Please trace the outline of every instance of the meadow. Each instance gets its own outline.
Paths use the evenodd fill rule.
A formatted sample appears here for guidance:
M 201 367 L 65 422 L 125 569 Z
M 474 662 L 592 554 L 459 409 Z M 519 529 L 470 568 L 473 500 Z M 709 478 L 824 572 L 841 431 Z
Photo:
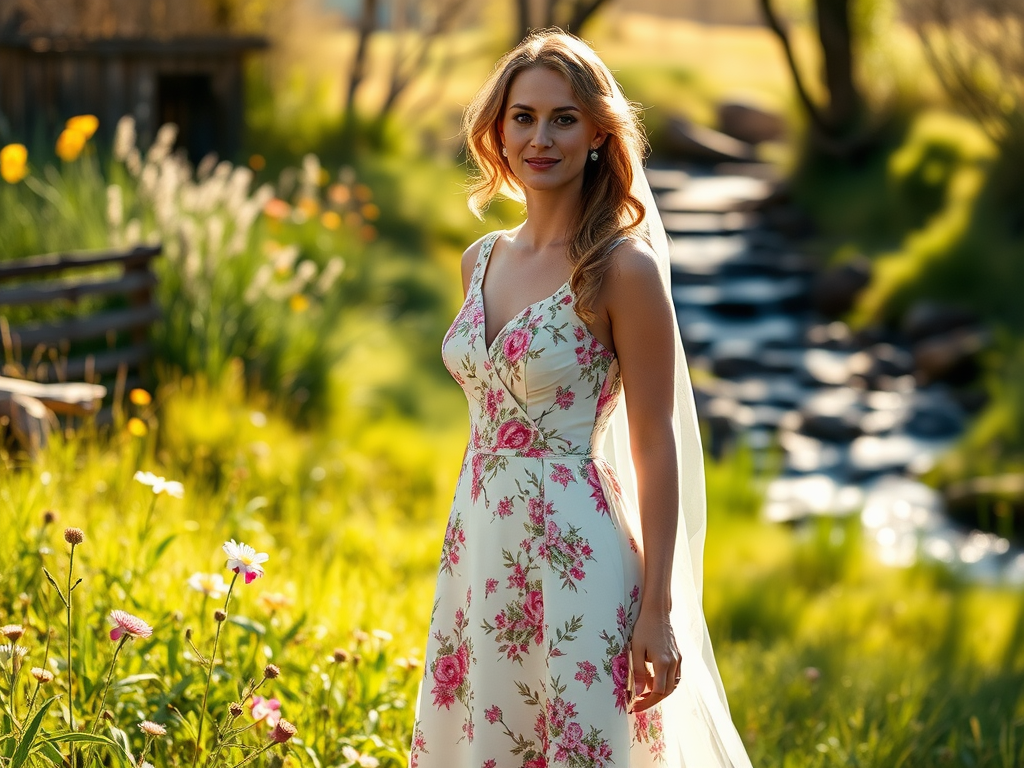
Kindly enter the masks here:
M 80 422 L 32 460 L 5 443 L 0 476 L 0 768 L 69 764 L 73 766 L 405 766 L 444 525 L 468 429 L 464 399 L 437 359 L 440 338 L 459 304 L 457 255 L 474 237 L 517 215 L 515 208 L 496 206 L 485 223 L 472 220 L 462 205 L 463 170 L 445 154 L 366 153 L 356 162 L 271 148 L 271 139 L 245 166 L 224 163 L 193 168 L 170 152 L 171 134 L 141 154 L 126 123 L 109 154 L 84 138 L 56 158 L 32 149 L 25 164 L 7 163 L 0 189 L 0 253 L 7 256 L 157 239 L 168 248 L 158 267 L 165 320 L 153 330 L 162 365 L 150 387 L 134 391 L 105 427 Z M 940 566 L 892 570 L 876 562 L 855 518 L 781 527 L 761 520 L 761 489 L 770 471 L 743 449 L 720 461 L 707 460 L 709 520 L 704 603 L 734 718 L 756 766 L 770 768 L 1024 766 L 1024 595 L 998 586 L 968 584 Z M 910 224 L 956 222 L 968 204 L 958 196 L 990 155 L 985 143 L 961 143 L 947 175 L 917 177 L 930 148 L 950 133 L 941 119 L 896 142 L 904 156 L 842 179 L 817 215 L 841 234 L 865 229 L 893 199 L 865 203 L 880 184 L 905 203 L 923 183 L 937 202 Z M 697 82 L 689 97 L 699 113 L 750 64 L 723 55 L 723 65 L 704 79 L 695 75 L 691 59 L 650 70 L 623 64 L 621 73 L 652 93 Z M 764 34 L 744 30 L 721 33 L 754 59 L 765 52 Z M 691 28 L 660 32 L 689 57 L 702 54 Z M 765 67 L 759 93 L 785 107 L 778 70 Z M 882 281 L 865 300 L 883 308 L 908 282 Z M 918 253 L 894 234 L 874 249 Z M 617 37 L 624 52 L 635 27 L 622 26 Z

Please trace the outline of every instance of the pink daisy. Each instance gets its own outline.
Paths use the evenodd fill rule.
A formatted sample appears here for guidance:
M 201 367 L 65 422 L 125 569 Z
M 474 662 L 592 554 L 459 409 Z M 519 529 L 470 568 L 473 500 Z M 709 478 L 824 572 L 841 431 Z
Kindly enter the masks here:
M 281 705 L 280 701 L 275 698 L 267 699 L 259 696 L 255 696 L 251 704 L 251 713 L 255 721 L 264 720 L 268 727 L 273 728 L 277 726 L 281 716 L 279 711 Z
M 122 610 L 113 610 L 109 615 L 108 620 L 113 627 L 110 632 L 110 640 L 117 641 L 126 634 L 132 637 L 147 638 L 151 636 L 153 631 L 151 627 L 143 620 Z
M 257 553 L 253 547 L 243 543 L 236 543 L 233 539 L 222 546 L 228 557 L 226 567 L 233 572 L 244 575 L 246 584 L 250 583 L 255 579 L 264 575 L 264 570 L 261 565 L 269 559 L 269 555 L 265 553 Z

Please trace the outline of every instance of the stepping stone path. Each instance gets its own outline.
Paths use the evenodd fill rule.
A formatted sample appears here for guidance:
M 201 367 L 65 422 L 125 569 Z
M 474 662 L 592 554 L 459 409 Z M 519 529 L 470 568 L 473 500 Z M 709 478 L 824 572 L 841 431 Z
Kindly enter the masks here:
M 905 566 L 922 559 L 944 563 L 973 580 L 1024 585 L 1024 553 L 997 535 L 964 529 L 949 520 L 941 494 L 915 479 L 933 466 L 938 456 L 951 447 L 966 427 L 967 416 L 953 392 L 942 384 L 919 385 L 930 380 L 911 328 L 910 339 L 859 338 L 842 322 L 828 320 L 815 312 L 814 289 L 818 271 L 784 237 L 761 226 L 761 216 L 753 210 L 773 193 L 773 185 L 759 175 L 691 168 L 647 170 L 671 241 L 672 292 L 690 367 L 713 375 L 695 377 L 699 417 L 709 430 L 709 451 L 718 457 L 741 441 L 752 448 L 764 467 L 777 446 L 782 450 L 782 472 L 767 485 L 764 514 L 771 521 L 792 522 L 816 516 L 860 515 L 868 538 L 882 563 Z M 931 319 L 923 316 L 910 319 L 920 325 Z

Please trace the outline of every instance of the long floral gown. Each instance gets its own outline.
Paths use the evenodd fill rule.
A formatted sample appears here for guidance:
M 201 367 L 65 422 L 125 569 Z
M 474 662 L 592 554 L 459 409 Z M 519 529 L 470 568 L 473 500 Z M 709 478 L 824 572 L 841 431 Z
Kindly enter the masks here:
M 647 767 L 665 765 L 660 708 L 628 714 L 629 640 L 640 607 L 642 568 L 634 533 L 628 530 L 617 479 L 600 452 L 606 425 L 621 390 L 617 359 L 590 332 L 574 312 L 574 296 L 567 282 L 549 297 L 524 308 L 486 347 L 481 286 L 497 233 L 490 234 L 482 244 L 465 302 L 441 346 L 444 362 L 469 399 L 471 433 L 445 534 L 411 749 L 410 768 Z

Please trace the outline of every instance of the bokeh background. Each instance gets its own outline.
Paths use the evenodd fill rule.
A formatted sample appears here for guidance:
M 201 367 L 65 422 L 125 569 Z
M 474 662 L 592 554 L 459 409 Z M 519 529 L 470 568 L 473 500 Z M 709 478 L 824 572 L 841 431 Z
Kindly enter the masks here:
M 216 765 L 405 766 L 425 638 L 447 514 L 468 430 L 464 398 L 439 361 L 440 340 L 462 301 L 458 256 L 480 234 L 521 221 L 520 205 L 496 201 L 481 222 L 467 212 L 460 112 L 499 57 L 529 29 L 560 24 L 590 41 L 644 112 L 651 182 L 673 241 L 673 291 L 697 393 L 707 456 L 709 513 L 704 604 L 735 721 L 756 766 L 1024 766 L 1024 96 L 1024 0 L 175 0 L 0 0 L 0 437 L 0 765 Z M 20 339 L 123 308 L 125 296 L 85 295 L 71 284 L 117 278 L 109 264 L 57 278 L 25 277 L 12 266 L 39 254 L 124 251 L 159 244 L 151 266 L 159 317 L 139 331 L 110 331 L 83 344 L 23 345 Z M 93 381 L 107 388 L 93 415 L 51 415 L 42 397 L 11 396 L 21 382 Z M 262 578 L 233 581 L 220 545 L 234 539 L 269 555 Z M 113 643 L 105 618 L 116 608 L 148 621 L 153 634 Z M 94 361 L 129 347 L 141 364 L 101 371 Z M 297 728 L 294 737 L 272 727 L 281 716 Z M 11 298 L 40 288 L 37 303 Z

